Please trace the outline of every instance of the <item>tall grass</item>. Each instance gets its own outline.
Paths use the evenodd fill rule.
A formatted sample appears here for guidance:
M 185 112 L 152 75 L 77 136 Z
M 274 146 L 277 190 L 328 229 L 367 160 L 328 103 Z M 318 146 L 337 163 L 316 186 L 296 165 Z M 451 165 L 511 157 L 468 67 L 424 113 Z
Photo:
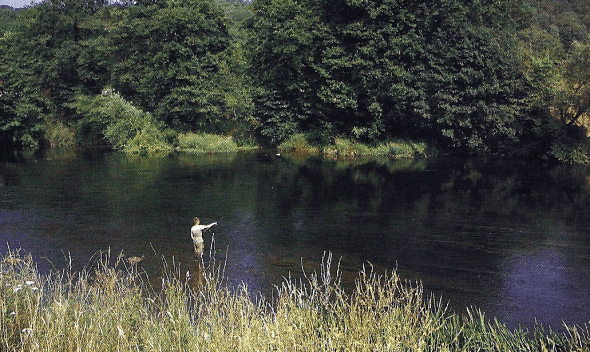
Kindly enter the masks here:
M 178 136 L 178 150 L 185 152 L 196 153 L 202 153 L 206 154 L 235 152 L 239 150 L 237 143 L 230 137 L 216 135 L 204 133 L 180 133 Z
M 292 154 L 298 156 L 321 155 L 328 158 L 347 159 L 362 157 L 386 157 L 392 159 L 410 159 L 426 157 L 429 153 L 428 147 L 425 143 L 406 140 L 397 140 L 385 142 L 374 146 L 367 145 L 353 140 L 341 138 L 337 138 L 330 144 L 318 146 L 310 144 L 305 134 L 294 134 L 277 148 L 280 153 Z
M 301 155 L 305 156 L 310 155 L 320 155 L 320 148 L 316 146 L 311 145 L 304 134 L 294 134 L 278 146 L 277 150 L 281 153 L 290 153 L 296 155 Z
M 80 273 L 62 272 L 41 276 L 30 257 L 21 255 L 19 251 L 9 251 L 0 262 L 0 351 L 11 351 L 275 351 L 518 351 L 589 350 L 590 342 L 588 331 L 572 327 L 565 333 L 520 330 L 512 331 L 497 322 L 490 323 L 481 312 L 475 310 L 466 316 L 451 314 L 434 300 L 425 298 L 421 285 L 404 283 L 396 274 L 377 275 L 367 268 L 360 272 L 353 292 L 347 293 L 341 288 L 338 268 L 332 268 L 331 256 L 324 257 L 319 273 L 305 274 L 305 280 L 296 281 L 289 278 L 276 288 L 276 298 L 271 302 L 252 297 L 245 286 L 233 291 L 223 284 L 223 272 L 220 266 L 208 266 L 198 275 L 183 277 L 178 270 L 163 268 L 164 273 L 158 288 L 150 285 L 137 267 L 129 265 L 119 257 L 115 260 L 105 253 L 94 269 Z

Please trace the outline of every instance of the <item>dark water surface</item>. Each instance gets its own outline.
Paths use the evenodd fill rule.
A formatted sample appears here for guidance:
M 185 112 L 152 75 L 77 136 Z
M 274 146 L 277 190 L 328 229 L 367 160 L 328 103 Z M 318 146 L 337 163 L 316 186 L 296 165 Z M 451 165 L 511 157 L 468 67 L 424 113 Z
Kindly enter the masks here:
M 301 266 L 317 267 L 325 250 L 333 253 L 335 259 L 340 258 L 344 284 L 352 283 L 363 263 L 371 262 L 379 272 L 396 268 L 403 279 L 423 281 L 426 290 L 440 297 L 459 313 L 472 305 L 512 327 L 531 327 L 536 321 L 560 331 L 562 322 L 581 325 L 590 322 L 590 171 L 587 167 L 553 166 L 518 161 L 441 159 L 413 162 L 355 165 L 331 161 L 286 159 L 269 152 L 218 156 L 179 155 L 159 158 L 142 158 L 113 154 L 91 157 L 55 153 L 42 159 L 0 164 L 0 252 L 6 252 L 8 246 L 31 252 L 42 272 L 64 268 L 70 259 L 75 270 L 92 265 L 91 256 L 110 248 L 112 252 L 147 256 L 140 265 L 155 278 L 160 271 L 162 259 L 179 264 L 181 272 L 193 269 L 192 245 L 189 235 L 192 216 L 199 215 L 203 222 L 218 221 L 214 233 L 217 260 L 226 261 L 225 275 L 232 286 L 244 281 L 251 291 L 268 293 L 290 273 L 300 277 Z M 207 248 L 210 244 L 212 232 L 204 234 Z

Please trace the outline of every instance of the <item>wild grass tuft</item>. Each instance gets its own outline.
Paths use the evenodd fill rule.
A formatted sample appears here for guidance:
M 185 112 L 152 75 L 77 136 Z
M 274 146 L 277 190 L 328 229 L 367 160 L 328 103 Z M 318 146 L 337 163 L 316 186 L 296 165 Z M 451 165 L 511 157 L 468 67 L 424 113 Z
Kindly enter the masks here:
M 277 151 L 281 153 L 287 153 L 298 156 L 319 155 L 320 149 L 316 146 L 311 145 L 304 134 L 294 134 L 278 146 Z
M 178 148 L 180 151 L 192 153 L 202 153 L 206 154 L 213 153 L 224 153 L 235 152 L 239 150 L 237 143 L 230 137 L 216 135 L 204 133 L 182 133 L 178 135 Z
M 422 158 L 430 154 L 429 153 L 428 146 L 423 142 L 417 142 L 406 140 L 396 140 L 383 143 L 374 148 L 373 155 L 383 156 L 387 156 L 394 159 L 403 159 Z
M 375 146 L 364 144 L 351 139 L 337 138 L 330 144 L 318 146 L 310 144 L 305 134 L 295 134 L 278 146 L 278 152 L 298 156 L 317 156 L 321 155 L 327 158 L 342 159 L 349 159 L 373 157 L 382 157 L 392 159 L 408 159 L 423 158 L 429 155 L 428 146 L 422 142 L 416 142 L 408 140 L 397 140 L 384 142 Z
M 336 138 L 333 144 L 323 147 L 323 155 L 329 157 L 352 158 L 363 156 L 367 156 L 371 155 L 371 148 L 368 146 L 348 139 Z
M 161 283 L 157 288 L 149 284 L 138 268 L 125 263 L 120 257 L 114 259 L 107 253 L 103 254 L 94 269 L 74 274 L 68 269 L 43 276 L 38 273 L 32 258 L 10 250 L 0 261 L 0 351 L 115 351 L 128 350 L 157 351 L 264 351 L 274 350 L 305 351 L 328 350 L 349 351 L 538 351 L 547 350 L 590 351 L 590 336 L 587 330 L 572 326 L 564 333 L 518 330 L 512 331 L 496 321 L 490 322 L 481 311 L 473 310 L 466 317 L 450 313 L 439 303 L 424 297 L 422 285 L 403 282 L 395 272 L 388 275 L 377 275 L 368 267 L 360 271 L 354 291 L 346 293 L 340 284 L 339 267 L 333 268 L 330 254 L 324 257 L 319 272 L 304 275 L 305 279 L 298 281 L 287 278 L 276 290 L 276 298 L 270 302 L 252 296 L 245 285 L 234 291 L 223 284 L 223 271 L 221 266 L 212 265 L 191 276 L 182 276 L 178 270 L 169 270 L 164 264 Z

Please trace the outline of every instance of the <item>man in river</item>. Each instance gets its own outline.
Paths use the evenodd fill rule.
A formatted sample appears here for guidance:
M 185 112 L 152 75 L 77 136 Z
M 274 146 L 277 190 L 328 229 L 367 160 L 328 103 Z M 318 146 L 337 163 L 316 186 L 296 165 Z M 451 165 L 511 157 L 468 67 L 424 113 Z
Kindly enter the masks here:
M 198 258 L 202 257 L 204 246 L 204 241 L 202 236 L 202 232 L 208 229 L 217 224 L 217 222 L 214 222 L 208 225 L 200 225 L 200 220 L 198 217 L 194 217 L 194 225 L 191 229 L 191 237 L 193 241 L 194 246 L 195 256 Z

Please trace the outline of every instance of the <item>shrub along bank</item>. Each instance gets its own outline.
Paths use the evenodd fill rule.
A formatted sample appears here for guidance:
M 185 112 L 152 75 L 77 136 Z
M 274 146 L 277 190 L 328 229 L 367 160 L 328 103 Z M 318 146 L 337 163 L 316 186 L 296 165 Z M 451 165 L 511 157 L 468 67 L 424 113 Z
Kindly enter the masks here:
M 307 276 L 307 282 L 285 281 L 278 287 L 273 302 L 253 297 L 245 286 L 234 292 L 222 284 L 222 271 L 214 265 L 205 268 L 203 272 L 180 277 L 179 271 L 164 267 L 160 287 L 151 286 L 135 264 L 130 264 L 120 256 L 114 259 L 106 252 L 93 270 L 77 273 L 66 270 L 46 275 L 39 274 L 31 257 L 10 251 L 0 259 L 0 351 L 110 351 L 133 350 L 156 351 L 248 351 L 271 350 L 315 351 L 322 350 L 387 351 L 590 351 L 590 336 L 588 331 L 577 327 L 568 327 L 565 333 L 546 332 L 540 327 L 532 331 L 508 329 L 497 321 L 489 321 L 482 312 L 475 310 L 466 315 L 457 315 L 447 311 L 433 300 L 424 297 L 422 286 L 403 283 L 397 275 L 379 276 L 364 268 L 360 273 L 353 292 L 345 292 L 340 285 L 338 269 L 331 268 L 331 257 L 324 258 L 318 273 Z

